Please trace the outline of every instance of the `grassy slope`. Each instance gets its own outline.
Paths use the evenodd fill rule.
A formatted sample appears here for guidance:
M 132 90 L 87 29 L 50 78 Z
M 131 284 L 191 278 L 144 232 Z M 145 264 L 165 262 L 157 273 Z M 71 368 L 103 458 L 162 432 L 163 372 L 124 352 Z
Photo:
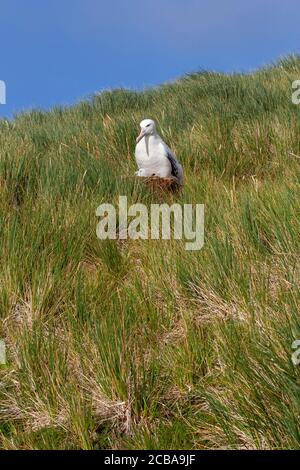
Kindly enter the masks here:
M 1 225 L 0 312 L 0 335 L 8 344 L 8 367 L 0 369 L 0 448 L 60 448 L 300 448 L 300 368 L 291 364 L 291 342 L 300 337 L 299 318 L 299 228 L 299 160 L 287 155 L 289 150 L 300 155 L 300 108 L 291 103 L 291 81 L 300 78 L 300 58 L 290 58 L 269 68 L 247 75 L 196 74 L 160 88 L 141 93 L 119 90 L 104 93 L 69 109 L 54 109 L 50 113 L 34 112 L 17 116 L 14 122 L 0 122 L 0 221 Z M 130 202 L 189 202 L 206 204 L 206 243 L 201 252 L 186 252 L 181 241 L 154 241 L 102 242 L 97 239 L 95 210 L 101 202 L 118 202 L 118 194 L 127 195 Z M 187 181 L 182 195 L 161 197 L 150 195 L 140 182 L 130 178 L 135 169 L 133 154 L 139 121 L 145 117 L 156 118 L 162 136 L 171 146 L 184 166 Z

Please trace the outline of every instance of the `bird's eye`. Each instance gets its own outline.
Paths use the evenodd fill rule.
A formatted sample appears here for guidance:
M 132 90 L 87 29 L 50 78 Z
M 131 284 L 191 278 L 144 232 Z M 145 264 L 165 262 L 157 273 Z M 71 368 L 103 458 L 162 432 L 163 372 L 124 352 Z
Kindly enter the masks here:
M 149 124 L 145 127 L 149 127 L 151 125 Z

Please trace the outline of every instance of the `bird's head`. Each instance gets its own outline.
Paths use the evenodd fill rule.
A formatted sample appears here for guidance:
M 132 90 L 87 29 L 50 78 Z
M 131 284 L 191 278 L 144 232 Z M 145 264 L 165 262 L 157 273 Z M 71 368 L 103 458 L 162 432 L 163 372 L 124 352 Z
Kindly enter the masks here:
M 155 123 L 153 120 L 149 119 L 144 119 L 140 124 L 141 131 L 139 135 L 136 140 L 137 143 L 144 137 L 147 135 L 152 135 L 156 133 L 156 128 Z

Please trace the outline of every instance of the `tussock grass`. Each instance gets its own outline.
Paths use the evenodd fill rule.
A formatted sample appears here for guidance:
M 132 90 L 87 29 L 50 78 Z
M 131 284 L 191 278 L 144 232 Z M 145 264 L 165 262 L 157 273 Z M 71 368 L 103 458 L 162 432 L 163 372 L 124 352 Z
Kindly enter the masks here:
M 142 93 L 123 90 L 102 93 L 71 108 L 56 108 L 48 113 L 37 111 L 17 115 L 12 122 L 0 121 L 0 222 L 1 226 L 0 309 L 0 335 L 7 344 L 8 364 L 0 369 L 0 446 L 4 449 L 91 449 L 108 448 L 185 449 L 238 448 L 257 449 L 300 448 L 300 368 L 291 363 L 292 341 L 300 338 L 299 315 L 300 306 L 299 275 L 300 243 L 299 192 L 300 172 L 298 159 L 288 153 L 300 154 L 300 108 L 291 103 L 291 83 L 300 76 L 300 57 L 291 57 L 249 75 L 230 75 L 202 72 Z M 205 203 L 205 246 L 200 252 L 186 252 L 180 241 L 99 241 L 96 237 L 96 209 L 101 202 L 117 203 L 119 194 L 127 196 L 129 202 Z M 142 183 L 131 177 L 135 169 L 133 154 L 139 121 L 147 116 L 156 119 L 161 134 L 177 155 L 185 170 L 185 186 L 180 193 L 153 193 Z

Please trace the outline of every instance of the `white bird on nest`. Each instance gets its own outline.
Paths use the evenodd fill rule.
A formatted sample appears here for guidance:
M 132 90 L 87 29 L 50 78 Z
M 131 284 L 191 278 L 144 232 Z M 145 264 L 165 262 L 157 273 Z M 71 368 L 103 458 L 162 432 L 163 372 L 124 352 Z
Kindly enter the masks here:
M 157 133 L 155 122 L 150 119 L 145 119 L 140 123 L 141 131 L 136 140 L 135 158 L 139 169 L 135 174 L 136 176 L 145 177 L 158 176 L 156 177 L 174 179 L 178 184 L 183 185 L 183 172 L 182 167 L 167 145 Z

